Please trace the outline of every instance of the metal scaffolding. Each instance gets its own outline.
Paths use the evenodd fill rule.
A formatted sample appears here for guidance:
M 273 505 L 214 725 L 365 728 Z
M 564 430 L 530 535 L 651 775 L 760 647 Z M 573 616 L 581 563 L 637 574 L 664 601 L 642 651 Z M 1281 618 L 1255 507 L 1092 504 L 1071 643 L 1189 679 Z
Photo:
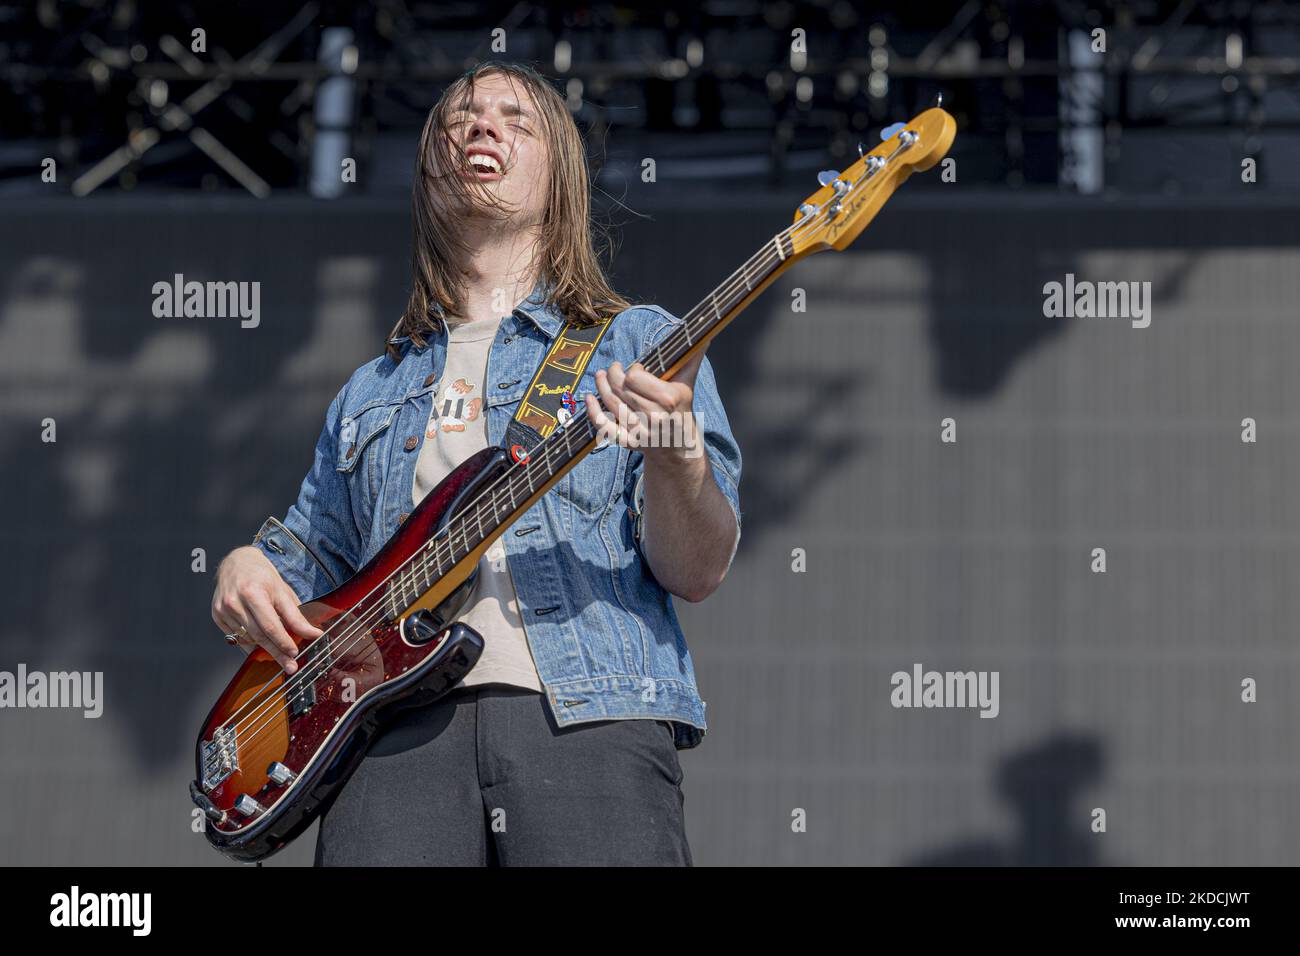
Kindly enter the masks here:
M 1259 158 L 1270 135 L 1282 141 L 1300 127 L 1300 5 L 1282 2 L 1035 2 L 1016 0 L 857 5 L 845 2 L 628 5 L 602 2 L 575 8 L 519 3 L 496 22 L 469 4 L 308 2 L 291 12 L 192 2 L 155 9 L 122 0 L 84 0 L 80 5 L 0 3 L 1 128 L 0 192 L 31 194 L 48 185 L 82 197 L 103 189 L 242 190 L 259 198 L 275 191 L 312 191 L 312 167 L 347 153 L 363 171 L 356 194 L 391 188 L 393 175 L 365 177 L 365 168 L 397 168 L 387 151 L 408 151 L 431 103 L 443 86 L 473 63 L 493 57 L 531 61 L 554 78 L 580 122 L 615 154 L 660 150 L 681 158 L 683 185 L 749 176 L 773 186 L 816 166 L 848 160 L 871 131 L 917 112 L 941 93 L 963 129 L 957 157 L 970 181 L 992 185 L 1051 186 L 1088 192 L 1127 185 L 1125 135 L 1158 130 L 1231 139 L 1243 156 Z M 41 182 L 41 165 L 52 158 L 60 172 L 54 185 Z M 316 195 L 348 194 L 319 185 Z

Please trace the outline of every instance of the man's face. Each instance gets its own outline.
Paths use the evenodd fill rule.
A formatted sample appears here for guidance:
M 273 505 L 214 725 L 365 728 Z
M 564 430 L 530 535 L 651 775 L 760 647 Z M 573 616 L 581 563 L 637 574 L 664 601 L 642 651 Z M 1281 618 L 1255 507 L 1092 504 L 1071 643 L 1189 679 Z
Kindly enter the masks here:
M 550 161 L 548 146 L 541 134 L 541 121 L 536 107 L 524 85 L 501 74 L 491 74 L 476 81 L 471 96 L 460 104 L 454 104 L 447 120 L 453 169 L 488 192 L 508 210 L 513 225 L 526 226 L 541 222 L 549 187 Z

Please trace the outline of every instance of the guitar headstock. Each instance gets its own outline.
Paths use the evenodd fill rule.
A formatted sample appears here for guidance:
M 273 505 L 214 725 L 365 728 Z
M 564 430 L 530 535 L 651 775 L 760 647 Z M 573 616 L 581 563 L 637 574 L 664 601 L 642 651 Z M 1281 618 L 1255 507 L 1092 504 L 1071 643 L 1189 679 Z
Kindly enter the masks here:
M 950 114 L 936 106 L 921 113 L 836 177 L 823 173 L 819 178 L 824 185 L 801 205 L 788 232 L 795 257 L 826 249 L 842 250 L 852 243 L 893 193 L 913 172 L 928 170 L 942 159 L 952 144 L 956 131 L 956 122 Z

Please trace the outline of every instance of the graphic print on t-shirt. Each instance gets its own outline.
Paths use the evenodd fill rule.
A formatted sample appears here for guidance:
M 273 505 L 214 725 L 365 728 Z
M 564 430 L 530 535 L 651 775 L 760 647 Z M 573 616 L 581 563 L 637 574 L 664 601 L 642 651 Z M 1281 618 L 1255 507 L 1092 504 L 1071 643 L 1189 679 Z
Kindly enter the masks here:
M 455 469 L 488 446 L 488 407 L 485 384 L 488 379 L 488 358 L 499 329 L 499 318 L 460 324 L 449 327 L 445 364 L 429 394 L 430 407 L 412 481 L 412 502 L 417 505 Z M 476 665 L 458 686 L 502 684 L 541 693 L 543 688 L 522 621 L 509 566 L 505 537 L 498 538 L 480 559 L 478 583 L 459 619 L 482 635 L 485 647 Z
M 472 422 L 478 419 L 482 406 L 482 398 L 473 396 L 478 386 L 462 378 L 458 378 L 445 389 L 434 407 L 426 434 L 428 439 L 436 439 L 440 431 L 451 432 L 464 432 L 466 422 Z

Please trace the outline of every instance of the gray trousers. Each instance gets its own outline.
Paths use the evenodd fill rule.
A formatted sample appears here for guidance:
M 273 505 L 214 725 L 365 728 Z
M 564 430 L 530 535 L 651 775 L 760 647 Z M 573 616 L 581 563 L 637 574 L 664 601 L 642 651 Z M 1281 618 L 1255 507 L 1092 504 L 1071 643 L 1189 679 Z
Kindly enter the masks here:
M 455 690 L 431 706 L 405 714 L 384 730 L 321 822 L 316 851 L 317 866 L 692 865 L 684 826 L 682 772 L 668 722 L 646 719 L 609 720 L 559 729 L 542 695 L 524 689 L 492 685 Z

